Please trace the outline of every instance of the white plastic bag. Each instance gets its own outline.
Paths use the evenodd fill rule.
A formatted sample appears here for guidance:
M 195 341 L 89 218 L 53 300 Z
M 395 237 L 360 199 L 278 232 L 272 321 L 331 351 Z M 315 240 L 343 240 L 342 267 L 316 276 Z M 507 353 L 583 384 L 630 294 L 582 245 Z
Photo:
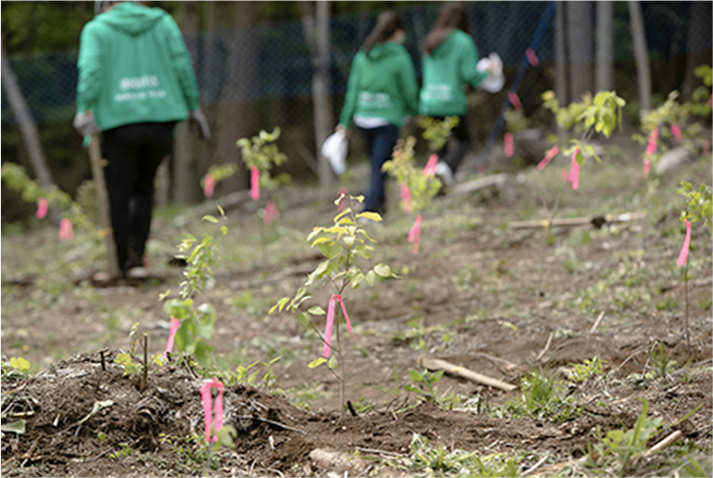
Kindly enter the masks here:
M 476 67 L 479 71 L 483 72 L 488 71 L 488 76 L 477 86 L 491 93 L 496 93 L 501 90 L 505 83 L 505 79 L 502 68 L 503 64 L 501 59 L 498 54 L 493 52 L 489 57 L 479 60 Z
M 326 139 L 322 147 L 322 155 L 327 158 L 335 174 L 342 175 L 346 170 L 346 159 L 348 152 L 348 141 L 345 132 L 342 130 L 338 130 Z

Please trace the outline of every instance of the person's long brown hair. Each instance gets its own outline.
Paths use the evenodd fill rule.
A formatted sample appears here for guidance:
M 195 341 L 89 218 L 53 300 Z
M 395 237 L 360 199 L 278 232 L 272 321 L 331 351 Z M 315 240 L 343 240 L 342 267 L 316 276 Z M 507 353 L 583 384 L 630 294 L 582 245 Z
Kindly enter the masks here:
M 433 53 L 447 36 L 448 36 L 455 28 L 469 34 L 469 21 L 467 8 L 464 3 L 456 2 L 445 3 L 441 9 L 437 21 L 425 40 L 424 45 L 425 52 L 429 55 Z
M 404 23 L 402 17 L 396 12 L 392 10 L 388 10 L 381 13 L 377 18 L 377 24 L 365 40 L 362 46 L 362 48 L 365 52 L 368 55 L 372 48 L 377 44 L 383 43 L 390 38 L 399 30 L 404 30 Z

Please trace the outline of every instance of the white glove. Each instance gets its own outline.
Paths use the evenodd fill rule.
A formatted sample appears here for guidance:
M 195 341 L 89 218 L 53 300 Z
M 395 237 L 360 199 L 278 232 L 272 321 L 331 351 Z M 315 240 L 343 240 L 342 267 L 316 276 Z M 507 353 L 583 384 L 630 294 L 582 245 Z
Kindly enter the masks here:
M 191 112 L 189 116 L 189 123 L 193 129 L 198 128 L 198 132 L 203 139 L 210 139 L 211 136 L 209 127 L 208 122 L 201 109 L 197 108 Z
M 87 111 L 85 112 L 77 113 L 73 121 L 73 126 L 82 137 L 90 136 L 96 134 L 100 132 L 99 128 L 91 111 Z

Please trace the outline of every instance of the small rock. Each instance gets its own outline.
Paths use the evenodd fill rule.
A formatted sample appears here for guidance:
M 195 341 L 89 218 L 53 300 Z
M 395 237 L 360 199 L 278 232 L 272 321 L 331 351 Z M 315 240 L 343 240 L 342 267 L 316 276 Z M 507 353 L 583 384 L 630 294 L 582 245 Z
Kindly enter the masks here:
M 335 472 L 342 476 L 346 471 L 350 475 L 357 475 L 363 472 L 366 468 L 366 464 L 361 460 L 349 454 L 329 449 L 318 449 L 311 450 L 309 457 L 321 470 L 326 471 Z

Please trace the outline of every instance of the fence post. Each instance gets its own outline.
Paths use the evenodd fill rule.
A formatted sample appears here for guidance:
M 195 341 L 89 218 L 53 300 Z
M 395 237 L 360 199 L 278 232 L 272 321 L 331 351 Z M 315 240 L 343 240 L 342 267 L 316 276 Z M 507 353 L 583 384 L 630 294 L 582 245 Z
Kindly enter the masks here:
M 12 110 L 18 124 L 29 154 L 30 161 L 39 182 L 43 188 L 50 188 L 54 184 L 50 169 L 48 168 L 41 144 L 37 128 L 28 107 L 6 54 L 4 46 L 1 53 L 2 57 L 2 66 L 1 71 L 2 83 Z M 49 215 L 53 223 L 59 224 L 59 215 L 53 208 Z

